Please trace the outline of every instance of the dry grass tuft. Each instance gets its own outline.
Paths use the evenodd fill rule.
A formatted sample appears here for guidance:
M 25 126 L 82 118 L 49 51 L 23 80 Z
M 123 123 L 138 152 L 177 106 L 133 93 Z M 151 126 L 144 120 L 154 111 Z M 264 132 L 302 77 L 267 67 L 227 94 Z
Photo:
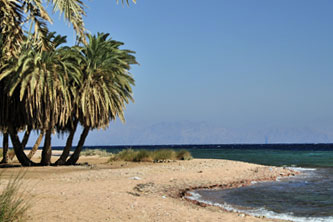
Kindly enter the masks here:
M 82 150 L 82 151 L 80 155 L 83 156 L 93 156 L 108 157 L 113 155 L 112 153 L 105 151 L 107 150 L 99 149 L 86 149 Z
M 182 150 L 177 152 L 171 149 L 167 149 L 155 150 L 152 151 L 148 150 L 140 150 L 136 151 L 132 149 L 125 149 L 127 150 L 123 150 L 117 154 L 113 155 L 110 159 L 110 161 L 121 161 L 142 162 L 163 162 L 169 160 L 188 160 L 193 159 L 189 151 L 185 150 Z
M 15 155 L 15 151 L 13 149 L 9 149 L 8 152 L 8 157 L 9 159 L 13 159 Z M 0 148 L 0 158 L 4 157 L 3 156 L 3 150 L 4 149 Z
M 181 150 L 177 152 L 176 156 L 178 160 L 189 160 L 193 159 L 193 158 L 190 152 L 186 150 Z
M 21 188 L 22 183 L 22 179 L 24 175 L 25 174 L 21 173 L 16 176 L 17 177 L 10 178 L 9 182 L 1 193 L 0 196 L 0 221 L 3 222 L 26 221 L 27 217 L 27 212 L 30 207 L 30 203 L 31 201 L 27 196 L 22 194 L 20 190 Z

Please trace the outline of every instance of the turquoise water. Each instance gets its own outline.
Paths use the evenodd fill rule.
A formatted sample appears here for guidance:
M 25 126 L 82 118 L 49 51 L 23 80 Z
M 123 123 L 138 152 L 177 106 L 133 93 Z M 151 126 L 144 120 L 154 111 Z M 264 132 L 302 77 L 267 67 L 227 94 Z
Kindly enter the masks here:
M 263 149 L 206 149 L 190 149 L 192 155 L 196 158 L 207 158 L 224 159 L 242 161 L 259 164 L 275 166 L 287 166 L 310 167 L 333 167 L 333 151 L 298 150 L 285 150 Z
M 326 222 L 333 221 L 333 168 L 317 168 L 309 170 L 304 169 L 303 174 L 291 179 L 285 179 L 281 181 L 275 182 L 258 183 L 251 186 L 234 189 L 220 190 L 200 190 L 196 191 L 199 200 L 220 206 L 232 210 L 255 215 L 262 215 L 273 218 L 288 219 L 294 221 L 319 221 Z
M 194 158 L 203 158 L 224 159 L 242 161 L 266 165 L 279 166 L 288 166 L 311 167 L 333 167 L 333 144 L 250 144 L 228 144 L 226 145 L 166 145 L 144 146 L 115 146 L 93 147 L 85 147 L 88 148 L 97 148 L 106 149 L 107 151 L 115 153 L 127 148 L 138 149 L 148 149 L 150 150 L 166 148 L 171 148 L 176 150 L 185 149 L 190 151 Z

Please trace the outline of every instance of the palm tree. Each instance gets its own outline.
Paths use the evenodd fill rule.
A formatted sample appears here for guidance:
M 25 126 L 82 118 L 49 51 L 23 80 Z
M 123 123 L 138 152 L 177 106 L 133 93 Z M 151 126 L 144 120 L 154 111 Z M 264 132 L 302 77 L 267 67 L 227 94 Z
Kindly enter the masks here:
M 29 23 L 33 26 L 34 32 L 34 38 L 39 40 L 40 44 L 47 45 L 45 39 L 47 32 L 47 23 L 51 23 L 53 21 L 43 6 L 45 4 L 49 4 L 53 6 L 53 12 L 60 12 L 69 23 L 72 24 L 74 29 L 79 37 L 83 37 L 85 30 L 83 19 L 85 6 L 81 0 L 30 0 L 0 0 L 0 32 L 3 38 L 3 41 L 6 42 L 5 49 L 8 54 L 12 54 L 20 50 L 21 43 L 24 37 L 24 33 L 23 28 L 24 24 Z
M 14 58 L 12 64 L 5 68 L 0 76 L 0 83 L 3 78 L 9 77 L 6 82 L 8 94 L 10 98 L 17 98 L 26 111 L 23 115 L 25 120 L 25 124 L 33 129 L 40 130 L 45 134 L 44 144 L 41 163 L 43 165 L 50 165 L 51 151 L 51 136 L 55 126 L 63 127 L 68 123 L 72 113 L 72 97 L 69 89 L 72 81 L 75 82 L 79 75 L 80 70 L 75 57 L 71 56 L 71 48 L 67 47 L 58 47 L 65 42 L 66 37 L 56 36 L 53 32 L 47 35 L 50 50 L 42 50 L 33 43 L 35 42 L 25 44 L 23 49 L 18 58 Z M 11 127 L 9 131 L 16 154 L 22 165 L 34 165 L 23 152 L 22 143 L 18 140 L 17 131 L 17 127 Z
M 46 10 L 43 8 L 44 2 L 53 6 L 53 12 L 60 12 L 73 27 L 77 34 L 79 42 L 85 43 L 85 29 L 82 17 L 85 15 L 85 7 L 82 0 L 0 0 L 0 82 L 1 105 L 0 116 L 0 128 L 4 135 L 4 146 L 9 143 L 6 136 L 8 132 L 12 140 L 18 158 L 23 165 L 32 165 L 33 163 L 26 156 L 23 151 L 30 134 L 29 128 L 38 129 L 42 128 L 41 134 L 46 133 L 42 162 L 47 165 L 51 162 L 49 160 L 51 147 L 50 140 L 51 140 L 52 126 L 63 127 L 67 113 L 59 116 L 59 122 L 50 116 L 51 119 L 43 119 L 42 114 L 51 114 L 46 111 L 41 113 L 37 111 L 43 105 L 52 106 L 53 100 L 48 103 L 45 98 L 50 95 L 45 94 L 44 101 L 38 104 L 32 104 L 38 101 L 32 94 L 33 88 L 37 86 L 36 81 L 46 82 L 50 79 L 37 78 L 36 73 L 38 68 L 48 74 L 47 67 L 52 63 L 47 57 L 55 59 L 53 48 L 47 37 L 47 23 L 52 21 Z M 30 23 L 30 27 L 34 30 L 33 39 L 37 45 L 28 47 L 23 43 L 25 39 L 23 27 L 26 23 Z M 18 139 L 17 132 L 23 129 L 27 129 L 25 136 L 22 142 Z M 32 121 L 31 114 L 39 114 L 38 121 Z M 29 77 L 17 73 L 22 71 L 27 72 L 32 71 Z M 56 102 L 63 101 L 67 101 L 69 93 L 64 93 L 67 95 Z M 13 114 L 20 116 L 21 119 L 12 118 Z M 129 0 L 121 0 L 122 4 L 126 3 L 129 4 Z M 36 65 L 36 68 L 26 68 L 30 65 Z M 36 140 L 36 143 L 40 142 L 42 135 Z M 44 68 L 40 66 L 44 62 L 47 64 Z M 79 120 L 74 120 L 74 124 L 69 121 L 72 126 Z M 23 112 L 26 108 L 30 113 Z M 53 114 L 59 112 L 51 110 Z M 54 83 L 49 80 L 50 86 Z M 53 91 L 48 87 L 49 93 Z M 12 59 L 12 56 L 20 58 Z M 16 84 L 14 79 L 19 80 Z M 13 79 L 11 74 L 15 74 Z M 59 90 L 63 93 L 60 86 Z
M 47 34 L 47 23 L 52 23 L 52 20 L 43 5 L 47 4 L 53 6 L 53 13 L 58 12 L 63 15 L 70 25 L 71 24 L 76 32 L 79 41 L 85 41 L 85 28 L 83 18 L 85 14 L 85 6 L 82 0 L 0 0 L 0 35 L 5 43 L 4 48 L 6 52 L 6 56 L 9 57 L 20 51 L 21 43 L 24 37 L 24 33 L 23 28 L 26 23 L 31 23 L 31 28 L 33 25 L 34 33 L 34 38 L 39 40 L 39 43 L 45 46 L 47 45 L 45 38 Z M 129 0 L 120 0 L 124 3 L 126 1 L 127 5 L 129 4 Z M 136 0 L 131 0 L 135 3 L 136 3 Z
M 17 90 L 10 98 L 8 95 L 6 87 L 6 83 L 10 78 L 5 78 L 0 81 L 0 91 L 1 89 L 0 98 L 0 129 L 4 136 L 3 143 L 4 148 L 3 153 L 4 158 L 2 163 L 6 163 L 8 161 L 7 157 L 8 145 L 8 135 L 10 135 L 13 143 L 17 149 L 15 151 L 17 154 L 18 159 L 24 161 L 24 157 L 21 158 L 20 153 L 21 147 L 22 149 L 22 144 L 19 140 L 17 133 L 18 130 L 22 130 L 26 128 L 26 115 L 25 108 L 23 103 L 19 101 Z M 32 165 L 32 163 L 27 162 L 26 165 Z M 13 139 L 14 133 L 17 137 Z M 10 68 L 7 65 L 6 68 Z M 27 139 L 27 133 L 25 137 Z
M 16 103 L 19 101 L 15 98 L 9 98 L 6 85 L 6 78 L 0 81 L 0 88 L 1 94 L 0 99 L 1 97 L 0 105 L 1 109 L 0 110 L 1 115 L 0 116 L 0 129 L 3 133 L 3 158 L 1 163 L 8 163 L 8 138 L 9 134 L 8 134 L 10 126 L 7 124 L 12 124 L 12 121 L 19 120 L 15 122 L 16 128 L 21 129 L 27 128 L 21 144 L 24 148 L 30 136 L 31 127 L 26 127 L 24 121 L 24 116 L 20 114 L 21 118 L 17 119 L 15 115 L 14 116 L 12 111 L 22 106 Z M 3 42 L 0 37 L 0 73 L 9 68 L 9 62 L 5 55 L 5 50 Z
M 0 70 L 7 69 L 8 62 L 12 56 L 17 56 L 21 51 L 24 39 L 24 32 L 23 28 L 26 23 L 30 23 L 30 27 L 34 29 L 34 40 L 38 40 L 38 44 L 45 49 L 48 44 L 46 36 L 47 32 L 47 22 L 52 22 L 52 21 L 47 12 L 43 7 L 43 3 L 52 3 L 53 7 L 53 12 L 59 11 L 73 26 L 78 36 L 84 36 L 84 32 L 85 30 L 82 16 L 85 15 L 83 3 L 79 0 L 69 0 L 65 1 L 57 0 L 48 0 L 44 1 L 40 0 L 0 0 L 0 63 Z M 8 137 L 7 130 L 11 131 L 13 136 L 18 132 L 16 127 L 7 128 L 5 124 L 1 126 L 4 138 L 3 143 L 4 148 L 3 151 L 4 157 L 2 161 L 3 163 L 7 163 Z M 8 94 L 5 90 L 4 78 L 0 84 L 0 89 L 2 97 L 2 102 L 7 102 L 12 103 L 13 99 L 6 98 Z M 18 137 L 14 137 L 15 142 L 12 143 L 21 147 L 22 158 L 17 157 L 27 164 L 31 164 L 25 157 L 22 150 L 25 145 L 19 141 Z M 7 104 L 2 107 L 2 117 L 8 117 L 9 113 L 6 112 L 11 105 Z M 9 121 L 4 120 L 2 124 Z M 31 132 L 27 130 L 28 134 Z
M 81 75 L 79 81 L 80 85 L 77 88 L 76 98 L 74 99 L 75 103 L 73 115 L 75 125 L 70 133 L 69 138 L 73 137 L 76 129 L 76 125 L 79 123 L 84 127 L 77 146 L 71 157 L 66 162 L 71 146 L 71 141 L 67 141 L 68 143 L 61 156 L 55 164 L 64 164 L 65 160 L 67 165 L 74 164 L 77 162 L 89 130 L 99 128 L 104 128 L 108 127 L 109 123 L 118 117 L 124 122 L 124 112 L 125 106 L 129 101 L 133 101 L 132 94 L 132 85 L 134 85 L 134 80 L 129 72 L 131 64 L 137 64 L 133 51 L 118 49 L 123 43 L 108 38 L 109 34 L 100 33 L 96 36 L 88 35 L 88 44 L 82 47 L 75 47 L 81 53 Z
M 55 128 L 62 131 L 66 130 L 71 131 L 61 159 L 65 160 L 67 164 L 75 164 L 78 158 L 86 137 L 90 129 L 107 127 L 110 121 L 118 117 L 124 122 L 123 112 L 126 104 L 133 99 L 131 86 L 134 85 L 134 80 L 129 72 L 130 66 L 137 63 L 132 51 L 119 49 L 123 43 L 108 39 L 108 34 L 88 35 L 89 44 L 82 47 L 58 47 L 65 42 L 65 37 L 57 36 L 53 33 L 48 36 L 51 50 L 42 50 L 32 41 L 28 40 L 18 58 L 13 57 L 11 62 L 4 66 L 0 73 L 0 83 L 7 86 L 2 88 L 9 94 L 3 94 L 4 101 L 0 105 L 13 104 L 0 114 L 8 114 L 0 120 L 0 125 L 7 126 L 17 157 L 23 166 L 37 165 L 28 158 L 23 151 L 28 137 L 32 129 L 41 131 L 45 136 L 41 165 L 50 165 L 51 149 L 51 135 Z M 71 158 L 67 160 L 73 137 L 79 121 L 84 128 L 78 146 Z M 26 135 L 21 143 L 17 135 L 18 130 L 27 128 Z M 57 161 L 57 164 L 64 164 L 64 161 Z

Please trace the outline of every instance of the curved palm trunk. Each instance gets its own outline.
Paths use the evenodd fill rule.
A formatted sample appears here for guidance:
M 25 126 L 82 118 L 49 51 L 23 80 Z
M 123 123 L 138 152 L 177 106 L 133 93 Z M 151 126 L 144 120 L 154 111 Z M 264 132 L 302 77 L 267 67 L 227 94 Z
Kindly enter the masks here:
M 4 133 L 3 136 L 3 158 L 0 163 L 8 163 L 8 139 L 9 139 L 8 137 L 8 133 Z
M 32 129 L 31 126 L 28 126 L 27 130 L 26 130 L 21 143 L 23 145 L 21 145 L 23 148 L 24 151 L 24 147 L 25 148 L 30 136 L 31 130 Z M 10 160 L 13 160 L 14 156 L 14 155 L 10 157 L 9 156 Z M 30 157 L 29 159 L 31 159 Z
M 11 127 L 9 127 L 8 132 L 9 134 L 14 148 L 15 154 L 20 163 L 24 166 L 33 166 L 37 165 L 33 162 L 26 156 L 24 152 L 24 148 L 22 145 L 18 136 L 17 130 L 16 130 Z
M 22 146 L 25 147 L 26 147 L 26 145 L 28 141 L 30 136 L 31 130 L 32 129 L 31 126 L 28 126 L 27 130 L 26 130 L 22 140 Z
M 31 150 L 27 156 L 30 160 L 34 155 L 38 149 L 41 142 L 43 138 L 44 134 L 44 132 L 41 132 L 34 145 Z
M 49 166 L 51 163 L 51 157 L 52 153 L 51 146 L 51 137 L 52 131 L 53 130 L 50 129 L 46 130 L 44 145 L 42 152 L 42 154 L 41 165 L 45 166 Z
M 82 133 L 81 134 L 80 139 L 76 148 L 74 152 L 68 160 L 67 159 L 66 165 L 72 165 L 76 164 L 77 160 L 78 161 L 80 154 L 81 151 L 84 144 L 84 143 L 89 131 L 89 127 L 85 127 Z
M 66 142 L 66 145 L 61 155 L 57 161 L 56 160 L 55 165 L 62 165 L 66 164 L 66 161 L 69 155 L 70 151 L 72 147 L 72 144 L 75 133 L 77 128 L 78 122 L 78 120 L 75 120 L 73 124 L 73 129 L 71 130 Z

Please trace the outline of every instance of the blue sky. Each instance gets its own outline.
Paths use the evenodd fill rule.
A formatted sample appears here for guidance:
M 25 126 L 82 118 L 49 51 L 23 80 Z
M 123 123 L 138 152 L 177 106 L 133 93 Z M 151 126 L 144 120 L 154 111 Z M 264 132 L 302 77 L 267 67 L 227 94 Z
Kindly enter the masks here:
M 333 0 L 316 0 L 216 0 L 200 1 L 180 0 L 151 1 L 137 0 L 137 5 L 131 4 L 129 8 L 117 5 L 115 0 L 95 0 L 86 2 L 88 8 L 85 20 L 86 26 L 91 33 L 108 32 L 116 40 L 125 42 L 125 48 L 136 51 L 140 66 L 133 67 L 132 72 L 136 80 L 136 86 L 134 92 L 135 104 L 129 104 L 126 113 L 127 123 L 123 126 L 111 123 L 109 131 L 101 132 L 104 136 L 112 136 L 112 130 L 134 125 L 148 126 L 161 122 L 203 122 L 223 127 L 256 130 L 267 127 L 290 128 L 313 128 L 321 130 L 330 128 L 333 123 L 333 61 Z M 55 24 L 50 28 L 68 36 L 69 43 L 73 44 L 74 32 L 55 16 Z M 98 143 L 94 133 L 88 137 L 88 144 Z M 128 140 L 121 143 L 136 143 Z M 168 143 L 175 143 L 171 137 Z M 112 144 L 111 140 L 102 143 Z M 282 142 L 290 140 L 281 138 Z M 151 142 L 147 138 L 146 145 Z

